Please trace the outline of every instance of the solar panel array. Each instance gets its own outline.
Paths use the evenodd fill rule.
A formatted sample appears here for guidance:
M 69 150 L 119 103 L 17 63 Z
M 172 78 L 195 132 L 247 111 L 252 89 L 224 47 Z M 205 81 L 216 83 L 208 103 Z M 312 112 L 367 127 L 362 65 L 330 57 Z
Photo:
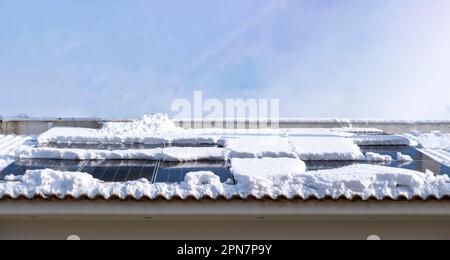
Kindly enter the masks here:
M 194 163 L 190 162 L 161 162 L 158 168 L 158 173 L 155 177 L 155 182 L 178 182 L 185 179 L 186 174 L 190 172 L 209 171 L 214 173 L 220 177 L 221 182 L 225 182 L 229 179 L 233 179 L 231 175 L 229 164 L 228 162 L 220 161 L 203 161 Z
M 361 150 L 365 155 L 369 152 L 377 153 L 381 155 L 388 155 L 394 160 L 387 162 L 371 162 L 349 161 L 305 161 L 308 171 L 322 170 L 339 168 L 352 165 L 361 164 L 371 164 L 387 166 L 412 170 L 422 172 L 431 171 L 437 175 L 441 175 L 445 174 L 450 176 L 450 167 L 447 166 L 436 161 L 419 151 L 415 148 L 410 146 L 398 146 L 380 145 L 376 146 L 370 145 L 372 146 L 360 146 Z M 398 151 L 404 155 L 408 155 L 414 160 L 411 162 L 405 162 L 396 160 Z
M 153 183 L 158 182 L 163 182 L 172 183 L 184 181 L 186 174 L 190 172 L 209 171 L 214 173 L 219 176 L 221 181 L 225 182 L 230 179 L 235 183 L 234 177 L 231 172 L 229 161 L 203 161 L 181 162 L 169 162 L 145 160 L 64 160 L 39 159 L 22 159 L 11 164 L 0 173 L 0 180 L 3 180 L 6 175 L 23 175 L 28 170 L 50 169 L 59 171 L 84 172 L 91 174 L 95 178 L 99 179 L 106 182 L 120 182 L 138 180 L 144 178 Z M 424 154 L 413 147 L 407 146 L 360 146 L 363 153 L 374 152 L 383 155 L 388 155 L 392 157 L 393 161 L 381 163 L 388 166 L 413 170 L 424 172 L 429 169 L 437 175 L 444 174 L 450 175 L 450 167 L 439 163 Z M 216 144 L 193 144 L 183 143 L 161 144 L 118 144 L 112 143 L 108 144 L 82 143 L 48 143 L 36 145 L 42 147 L 64 149 L 93 149 L 116 150 L 139 149 L 150 149 L 168 147 L 220 147 Z M 308 171 L 340 168 L 346 166 L 365 163 L 380 164 L 373 162 L 345 161 L 305 161 Z M 414 160 L 411 162 L 402 162 L 396 160 L 398 152 L 409 156 Z
M 138 180 L 144 178 L 151 182 L 167 182 L 174 183 L 184 181 L 186 174 L 190 172 L 209 171 L 214 173 L 219 176 L 222 182 L 227 182 L 230 178 L 234 183 L 234 178 L 230 169 L 230 163 L 227 161 L 208 161 L 174 162 L 166 162 L 146 160 L 65 160 L 43 159 L 22 159 L 14 162 L 4 169 L 0 174 L 0 180 L 4 180 L 7 175 L 24 175 L 27 170 L 37 170 L 50 169 L 58 171 L 83 172 L 91 174 L 93 177 L 106 182 L 121 182 Z M 216 144 L 199 144 L 177 143 L 164 144 L 118 143 L 45 143 L 43 144 L 35 144 L 35 146 L 43 148 L 70 149 L 114 150 L 143 149 L 151 149 L 169 147 L 220 147 Z
M 40 159 L 24 160 L 18 160 L 12 163 L 0 173 L 0 181 L 9 175 L 24 175 L 27 170 L 37 170 L 50 169 L 58 171 L 83 172 L 91 174 L 93 177 L 106 182 L 121 182 L 138 180 L 144 178 L 151 182 L 165 182 L 172 183 L 183 182 L 187 173 L 192 172 L 205 171 L 209 171 L 219 176 L 221 181 L 225 182 L 229 179 L 235 181 L 231 172 L 229 162 L 223 161 L 207 161 L 177 162 L 167 162 L 140 160 L 98 160 L 84 161 L 62 160 Z

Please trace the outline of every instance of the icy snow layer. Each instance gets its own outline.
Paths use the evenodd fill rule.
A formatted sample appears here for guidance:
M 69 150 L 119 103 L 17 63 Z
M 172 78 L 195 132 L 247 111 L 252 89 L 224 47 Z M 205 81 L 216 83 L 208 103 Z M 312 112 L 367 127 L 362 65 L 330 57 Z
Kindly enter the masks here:
M 291 143 L 300 159 L 305 160 L 346 160 L 350 161 L 355 160 L 366 160 L 365 156 L 364 156 L 359 147 L 355 144 L 350 139 L 342 137 L 318 137 L 304 136 L 302 137 L 288 137 L 289 142 Z
M 371 162 L 382 162 L 389 163 L 394 159 L 391 156 L 387 155 L 382 155 L 377 153 L 371 152 L 367 152 L 366 155 L 368 161 Z
M 350 133 L 357 134 L 371 134 L 375 135 L 376 134 L 381 135 L 384 133 L 383 130 L 382 130 L 375 128 L 363 128 L 343 127 L 341 128 L 334 128 L 332 129 L 333 131 Z
M 14 150 L 23 144 L 30 139 L 30 137 L 22 136 L 10 135 L 4 136 L 6 135 L 0 135 L 0 170 L 1 170 L 14 160 L 15 154 L 14 155 Z
M 187 132 L 181 131 L 177 133 L 171 132 L 155 134 L 153 133 L 138 133 L 132 132 L 118 133 L 116 134 L 95 129 L 62 127 L 55 127 L 40 135 L 38 139 L 39 143 L 136 143 L 153 144 L 176 143 L 191 143 L 195 144 L 199 143 L 206 144 L 213 144 L 217 142 L 217 138 L 210 136 L 200 136 L 192 135 Z
M 201 148 L 185 147 L 186 148 L 173 147 L 150 149 L 145 149 L 139 150 L 135 149 L 123 150 L 101 150 L 67 149 L 45 148 L 36 148 L 24 147 L 16 151 L 16 157 L 23 159 L 52 159 L 75 160 L 101 160 L 105 159 L 114 160 L 152 160 L 175 161 L 217 160 L 228 160 L 228 151 L 222 148 L 210 147 Z
M 420 134 L 422 133 L 416 132 L 404 135 L 411 139 L 418 142 L 422 148 L 420 151 L 435 160 L 450 167 L 450 133 L 442 133 L 438 131 L 433 131 L 435 132 Z
M 221 136 L 250 135 L 255 135 L 259 136 L 264 135 L 289 136 L 305 136 L 303 135 L 312 136 L 336 136 L 349 137 L 353 136 L 357 133 L 380 133 L 379 130 L 368 128 L 261 128 L 239 129 L 211 128 L 204 128 L 200 129 L 192 129 L 186 130 L 194 134 L 201 135 L 217 135 Z
M 154 114 L 156 115 L 143 116 L 140 120 L 136 120 L 131 122 L 112 122 L 106 123 L 100 132 L 104 134 L 117 135 L 127 135 L 131 133 L 135 135 L 160 135 L 170 133 L 178 133 L 182 131 L 182 129 L 176 126 L 170 118 L 166 115 L 158 114 Z
M 257 136 L 240 136 L 242 137 L 228 138 L 224 138 L 224 146 L 230 150 L 230 158 L 247 158 L 278 157 L 297 158 L 290 144 L 286 138 L 275 136 L 255 137 Z
M 414 142 L 409 141 L 411 140 L 401 135 L 359 135 L 349 138 L 353 140 L 355 144 L 360 145 L 410 145 L 414 146 L 418 144 Z
M 302 174 L 306 172 L 306 166 L 304 162 L 298 159 L 286 158 L 275 158 L 253 159 L 238 159 L 236 158 L 231 160 L 232 170 L 236 178 L 246 177 L 251 176 L 255 178 L 268 179 L 275 177 L 273 176 L 278 176 L 291 177 L 295 175 Z
M 357 136 L 352 132 L 370 134 L 381 132 L 376 129 L 351 128 L 319 129 L 192 129 L 186 130 L 176 127 L 166 116 L 157 115 L 149 117 L 144 117 L 140 120 L 127 123 L 108 123 L 101 130 L 77 128 L 54 128 L 41 135 L 39 139 L 40 144 L 52 142 L 58 143 L 143 143 L 152 144 L 175 143 L 208 144 L 225 143 L 226 147 L 230 152 L 231 157 L 244 158 L 281 157 L 294 158 L 298 155 L 305 160 L 365 160 L 358 147 L 347 138 Z M 134 150 L 128 151 L 95 151 L 35 149 L 36 150 L 25 151 L 23 156 L 34 158 L 46 158 L 45 156 L 52 158 L 95 158 L 114 159 L 127 158 L 131 159 L 144 158 L 160 158 L 162 153 L 154 150 L 138 151 Z M 292 138 L 292 142 L 283 138 Z M 299 141 L 297 145 L 296 137 Z
M 346 129 L 194 129 L 184 130 L 164 120 L 160 120 L 149 118 L 145 118 L 139 121 L 134 121 L 130 123 L 108 123 L 101 130 L 93 129 L 62 127 L 53 128 L 40 136 L 38 141 L 41 143 L 104 143 L 142 143 L 157 144 L 170 142 L 179 143 L 216 143 L 220 137 L 235 136 L 332 136 L 351 137 L 356 135 L 351 131 L 362 132 L 369 132 L 374 130 L 354 129 L 350 128 Z
M 402 162 L 412 162 L 414 161 L 411 156 L 402 154 L 401 152 L 397 152 L 397 161 Z
M 22 196 L 30 198 L 37 196 L 47 197 L 56 196 L 63 198 L 67 196 L 78 198 L 84 196 L 91 198 L 100 197 L 108 198 L 115 197 L 123 198 L 132 197 L 136 199 L 147 198 L 154 199 L 162 197 L 169 199 L 176 197 L 184 198 L 193 197 L 200 199 L 205 197 L 214 198 L 232 198 L 237 196 L 244 199 L 250 197 L 262 198 L 266 197 L 275 198 L 284 197 L 289 198 L 300 197 L 306 199 L 312 197 L 321 199 L 330 197 L 336 199 L 344 196 L 349 199 L 359 196 L 364 199 L 374 197 L 378 199 L 405 197 L 409 199 L 418 196 L 424 199 L 432 196 L 439 198 L 450 195 L 450 178 L 446 176 L 435 176 L 430 172 L 425 174 L 409 170 L 369 165 L 354 165 L 339 169 L 310 172 L 302 172 L 303 164 L 298 160 L 286 158 L 280 159 L 232 159 L 233 171 L 238 184 L 221 183 L 219 177 L 210 172 L 194 172 L 187 174 L 184 183 L 159 183 L 151 184 L 146 178 L 137 181 L 118 183 L 106 183 L 94 178 L 90 175 L 85 173 L 59 172 L 48 170 L 29 171 L 23 176 L 7 176 L 6 181 L 0 183 L 0 198 L 7 196 L 14 198 Z
M 450 133 L 442 133 L 438 131 L 433 132 L 421 134 L 420 133 L 416 133 L 408 134 L 407 136 L 412 139 L 415 140 L 420 143 L 421 146 L 428 149 L 435 149 L 450 150 Z
M 67 127 L 55 127 L 40 135 L 38 139 L 39 143 L 134 143 L 157 144 L 161 144 L 173 142 L 176 143 L 202 143 L 208 144 L 217 142 L 217 138 L 206 135 L 200 136 L 191 133 L 176 126 L 167 116 L 158 115 L 152 116 L 145 116 L 140 120 L 129 122 L 116 122 L 106 123 L 104 127 L 100 129 L 77 128 Z

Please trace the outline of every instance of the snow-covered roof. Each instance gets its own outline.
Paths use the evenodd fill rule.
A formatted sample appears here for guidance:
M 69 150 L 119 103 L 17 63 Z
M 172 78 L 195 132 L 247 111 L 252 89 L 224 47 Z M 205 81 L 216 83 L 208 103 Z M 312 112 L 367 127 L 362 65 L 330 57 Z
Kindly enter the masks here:
M 36 138 L 19 136 L 0 136 L 0 172 L 12 167 L 10 163 L 16 160 L 38 161 L 44 159 L 81 162 L 74 170 L 31 167 L 21 174 L 0 175 L 0 198 L 74 198 L 78 199 L 85 198 L 153 200 L 158 199 L 246 199 L 250 198 L 263 199 L 378 199 L 450 199 L 450 176 L 427 169 L 417 170 L 419 163 L 416 153 L 425 150 L 424 154 L 439 153 L 444 159 L 429 156 L 445 166 L 449 161 L 448 134 L 435 133 L 423 135 L 419 133 L 400 135 L 386 135 L 376 129 L 347 128 L 329 129 L 200 129 L 187 130 L 179 128 L 165 116 L 158 115 L 145 117 L 138 121 L 109 123 L 100 129 L 68 128 L 54 128 Z M 86 170 L 88 162 L 93 161 L 120 161 L 131 160 L 154 161 L 157 174 L 160 164 L 166 162 L 190 162 L 195 166 L 184 175 L 181 182 L 159 182 L 153 177 L 119 181 L 105 181 Z M 224 181 L 213 169 L 194 165 L 200 161 L 220 161 L 229 166 L 230 178 Z M 381 154 L 360 149 L 364 146 L 397 146 L 410 147 L 411 153 L 407 154 L 397 151 L 395 155 Z M 84 144 L 86 148 L 75 148 L 47 145 L 52 143 L 65 144 Z M 131 145 L 136 143 L 151 145 L 141 149 Z M 310 166 L 316 164 L 328 166 L 316 169 Z M 123 146 L 107 146 L 102 144 L 119 144 Z M 330 167 L 334 163 L 341 166 Z

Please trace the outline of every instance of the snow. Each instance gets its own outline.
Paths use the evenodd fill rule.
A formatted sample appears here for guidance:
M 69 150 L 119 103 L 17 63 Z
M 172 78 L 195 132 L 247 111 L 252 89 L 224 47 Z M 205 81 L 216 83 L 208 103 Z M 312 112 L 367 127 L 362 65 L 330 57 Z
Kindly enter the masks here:
M 111 133 L 103 132 L 102 130 L 94 129 L 82 128 L 60 127 L 55 127 L 44 133 L 40 135 L 38 139 L 39 143 L 134 143 L 157 144 L 161 144 L 169 142 L 169 138 L 151 134 L 141 135 L 136 135 L 131 133 L 125 134 L 120 134 L 116 135 Z
M 434 132 L 419 134 L 421 133 L 412 133 L 408 135 L 410 138 L 415 140 L 420 143 L 420 144 L 423 148 L 432 149 L 437 149 L 450 150 L 450 133 L 442 133 L 438 131 L 434 131 Z
M 129 159 L 142 160 L 154 160 L 158 159 L 162 157 L 162 153 L 161 148 L 153 149 L 148 149 L 136 150 L 132 149 L 126 150 L 106 150 L 72 149 L 41 148 L 23 148 L 15 152 L 18 158 L 25 159 L 51 159 L 74 160 L 100 160 L 104 159 L 117 160 L 121 159 L 125 160 Z
M 272 158 L 268 159 L 232 159 L 233 171 L 238 184 L 221 183 L 218 177 L 210 172 L 196 172 L 188 173 L 183 183 L 158 183 L 152 184 L 146 179 L 128 182 L 112 183 L 103 182 L 86 173 L 60 172 L 49 170 L 28 171 L 24 176 L 8 176 L 4 182 L 0 182 L 0 198 L 7 196 L 14 198 L 21 196 L 31 198 L 37 195 L 45 197 L 54 196 L 62 198 L 68 196 L 77 198 L 84 196 L 91 198 L 102 197 L 107 199 L 116 196 L 122 199 L 129 197 L 137 199 L 146 198 L 155 199 L 161 197 L 168 199 L 179 197 L 184 199 L 191 196 L 199 199 L 204 197 L 215 198 L 223 197 L 230 198 L 237 196 L 244 198 L 251 196 L 258 198 L 268 197 L 273 198 L 284 197 L 288 198 L 301 197 L 305 199 L 313 196 L 320 199 L 329 197 L 336 199 L 344 196 L 349 199 L 358 196 L 364 199 L 373 198 L 382 199 L 387 197 L 396 199 L 401 196 L 411 199 L 417 195 L 424 199 L 433 196 L 439 198 L 450 195 L 450 179 L 447 175 L 435 176 L 430 172 L 424 173 L 408 170 L 382 166 L 366 165 L 354 165 L 338 169 L 309 172 L 302 171 L 303 164 L 299 160 L 287 158 Z
M 115 122 L 107 123 L 100 129 L 77 128 L 71 127 L 55 127 L 40 135 L 38 139 L 39 143 L 140 143 L 149 144 L 182 143 L 191 143 L 195 144 L 199 143 L 206 144 L 217 143 L 217 138 L 206 135 L 197 135 L 193 134 L 188 131 L 178 127 L 166 116 L 162 115 L 154 115 L 152 116 L 145 116 L 139 120 L 128 122 Z
M 312 129 L 308 128 L 276 129 L 216 129 L 212 128 L 196 129 L 183 129 L 175 125 L 167 116 L 161 115 L 155 115 L 151 116 L 145 116 L 138 120 L 130 122 L 113 122 L 107 123 L 100 129 L 94 129 L 67 127 L 57 127 L 53 128 L 39 136 L 38 142 L 43 143 L 141 143 L 152 144 L 175 143 L 217 143 L 218 139 L 225 137 L 242 136 L 321 136 L 352 137 L 358 134 L 382 134 L 381 130 L 370 128 L 321 128 Z
M 340 128 L 332 128 L 333 131 L 342 132 L 344 132 L 356 134 L 376 134 L 380 135 L 384 133 L 383 130 L 382 130 L 375 128 L 367 128 L 349 127 L 344 127 Z
M 328 195 L 335 198 L 343 195 L 348 198 L 357 195 L 363 198 L 368 198 L 372 196 L 380 199 L 384 197 L 398 198 L 400 196 L 411 198 L 415 195 L 425 198 L 432 195 L 439 198 L 450 193 L 450 178 L 447 176 L 435 176 L 431 173 L 426 174 L 414 171 L 390 167 L 369 165 L 354 165 L 339 169 L 319 171 L 312 173 L 310 177 L 305 179 L 305 185 L 316 191 L 319 198 Z
M 220 186 L 221 180 L 220 182 L 220 177 L 216 175 L 212 172 L 204 171 L 200 172 L 191 172 L 185 175 L 185 182 L 191 186 L 206 185 Z
M 0 171 L 10 163 L 14 160 L 14 151 L 23 144 L 27 141 L 32 137 L 23 136 L 9 135 L 0 135 Z
M 397 161 L 402 162 L 413 162 L 413 160 L 411 156 L 403 154 L 400 152 L 398 152 L 397 155 Z
M 406 137 L 399 135 L 356 135 L 358 136 L 351 137 L 351 138 L 355 144 L 360 145 L 398 145 L 418 145 L 412 142 Z
M 305 160 L 364 160 L 366 159 L 359 147 L 355 144 L 349 139 L 342 137 L 330 137 L 304 136 L 302 137 L 288 137 L 288 139 L 295 150 L 300 159 Z
M 435 160 L 441 163 L 450 167 L 450 133 L 442 133 L 439 131 L 433 131 L 429 133 L 414 132 L 404 135 L 409 138 L 419 143 L 421 147 L 420 151 Z
M 229 138 L 225 138 L 223 141 L 226 148 L 230 150 L 230 158 L 250 158 L 275 157 L 280 157 L 297 158 L 288 140 L 285 138 L 274 136 L 259 137 L 255 136 L 240 136 L 242 137 Z
M 285 136 L 315 136 L 342 137 L 351 137 L 355 135 L 354 133 L 348 132 L 346 131 L 342 128 L 333 128 L 329 129 L 323 128 L 293 128 L 291 129 L 281 129 L 280 132 Z
M 220 183 L 220 179 L 210 172 L 196 172 L 188 173 L 183 183 L 159 183 L 151 184 L 148 179 L 143 179 L 136 181 L 113 183 L 104 182 L 94 178 L 92 175 L 85 173 L 63 172 L 58 172 L 47 169 L 45 170 L 28 171 L 24 176 L 8 176 L 6 182 L 0 182 L 0 198 L 6 195 L 13 197 L 24 196 L 30 198 L 37 196 L 41 196 L 45 197 L 54 196 L 61 198 L 68 196 L 78 198 L 82 196 L 86 196 L 92 198 L 99 196 L 106 198 L 117 196 L 123 199 L 129 196 L 139 199 L 144 197 L 155 198 L 162 196 L 168 199 L 177 196 L 184 198 L 191 196 L 200 198 L 206 196 L 216 198 L 225 192 L 224 188 L 230 185 Z
M 236 129 L 205 128 L 201 129 L 193 129 L 185 130 L 189 133 L 196 135 L 226 136 L 330 136 L 351 137 L 355 135 L 354 133 L 347 131 L 343 128 L 333 128 L 329 129 L 323 128 L 287 128 L 273 129 L 269 128 L 251 129 Z
M 368 161 L 371 162 L 382 162 L 389 163 L 394 159 L 391 156 L 387 155 L 382 155 L 377 153 L 371 152 L 367 152 L 366 155 Z
M 265 158 L 263 159 L 232 159 L 231 162 L 232 167 L 232 171 L 236 177 L 242 177 L 242 176 L 258 178 L 269 178 L 275 176 L 293 176 L 297 174 L 303 174 L 306 170 L 306 166 L 304 162 L 298 159 L 286 158 Z
M 431 158 L 436 161 L 449 167 L 450 167 L 450 152 L 444 151 L 446 150 L 434 149 L 420 149 L 418 150 Z
M 167 115 L 159 114 L 153 115 L 147 115 L 143 116 L 140 120 L 136 120 L 129 122 L 111 122 L 105 123 L 104 127 L 101 129 L 101 133 L 104 133 L 114 135 L 146 135 L 152 134 L 153 135 L 161 135 L 171 133 L 178 133 L 183 131 L 181 128 L 177 127 L 171 119 Z
M 162 156 L 161 160 L 166 161 L 186 161 L 209 160 L 220 160 L 224 161 L 228 159 L 228 152 L 226 149 L 213 147 L 203 147 L 205 148 L 196 147 L 192 148 L 192 147 L 185 148 L 173 147 L 166 148 L 162 149 Z
M 61 128 L 53 128 L 39 137 L 39 143 L 57 142 L 62 143 L 136 143 L 157 144 L 172 143 L 213 144 L 220 143 L 224 144 L 231 158 L 259 158 L 268 157 L 277 158 L 281 157 L 294 158 L 298 156 L 304 160 L 366 160 L 357 145 L 353 144 L 350 138 L 355 137 L 357 133 L 380 133 L 378 129 L 361 128 L 277 129 L 191 129 L 187 130 L 179 128 L 165 116 L 155 115 L 131 122 L 118 122 L 108 123 L 101 129 Z M 207 155 L 198 155 L 199 151 L 194 151 L 192 156 L 178 154 L 173 156 L 172 152 L 180 152 L 174 148 L 161 156 L 161 151 L 155 149 L 143 151 L 91 151 L 70 150 L 66 151 L 43 149 L 38 149 L 22 153 L 27 157 L 38 158 L 49 156 L 54 159 L 61 158 L 112 158 L 116 159 L 137 157 L 138 158 L 170 158 L 167 160 L 175 160 L 182 156 L 189 158 L 203 158 Z M 211 156 L 217 159 L 218 152 L 210 150 Z
M 148 149 L 110 150 L 68 149 L 46 148 L 36 148 L 24 147 L 16 151 L 16 157 L 24 159 L 52 159 L 75 160 L 149 160 L 178 161 L 214 160 L 226 160 L 228 157 L 228 151 L 222 148 L 210 147 L 201 148 L 199 147 L 183 147 L 185 148 L 173 147 Z

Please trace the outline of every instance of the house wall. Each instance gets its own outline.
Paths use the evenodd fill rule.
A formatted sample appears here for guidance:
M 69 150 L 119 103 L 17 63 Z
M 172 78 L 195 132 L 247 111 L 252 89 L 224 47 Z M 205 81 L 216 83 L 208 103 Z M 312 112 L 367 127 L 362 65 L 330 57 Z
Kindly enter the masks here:
M 365 239 L 370 235 L 376 235 L 384 239 L 450 239 L 450 203 L 446 201 L 351 201 L 341 200 L 337 201 L 267 200 L 197 201 L 193 200 L 183 201 L 168 201 L 164 200 L 136 202 L 115 200 L 109 201 L 99 200 L 91 201 L 27 200 L 9 201 L 0 201 L 0 239 L 65 239 L 70 235 L 76 235 L 83 239 L 229 239 L 233 240 L 242 239 Z
M 76 235 L 83 239 L 179 239 L 183 240 L 198 239 L 228 239 L 232 240 L 247 239 L 257 240 L 264 239 L 347 239 L 365 240 L 369 235 L 377 235 L 383 239 L 450 239 L 450 219 L 419 219 L 415 218 L 399 219 L 390 219 L 386 218 L 376 219 L 361 218 L 357 219 L 347 218 L 345 219 L 324 219 L 320 220 L 308 219 L 263 220 L 259 219 L 228 220 L 224 219 L 220 220 L 154 220 L 150 219 L 146 220 L 118 219 L 114 220 L 102 219 L 26 219 L 4 220 L 0 221 L 0 239 L 65 239 L 70 235 Z
M 102 124 L 102 121 L 93 119 L 49 119 L 47 120 L 16 120 L 0 121 L 0 134 L 5 134 L 28 135 L 35 135 L 40 134 L 46 131 L 51 128 L 56 127 L 73 127 L 96 128 L 100 128 Z

